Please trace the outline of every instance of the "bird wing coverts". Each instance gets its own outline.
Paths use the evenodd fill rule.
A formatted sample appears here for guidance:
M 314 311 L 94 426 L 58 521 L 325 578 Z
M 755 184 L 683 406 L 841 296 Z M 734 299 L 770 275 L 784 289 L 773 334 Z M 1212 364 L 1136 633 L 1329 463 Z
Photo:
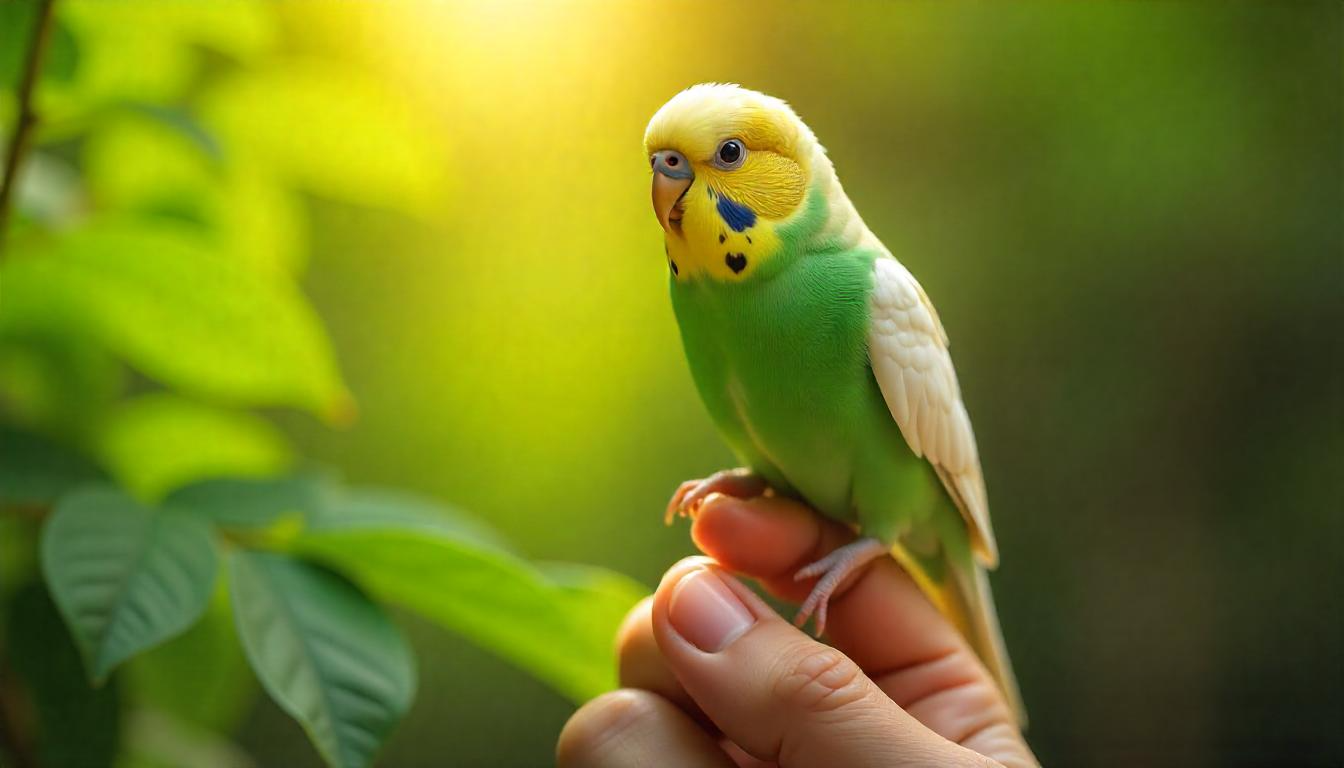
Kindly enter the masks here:
M 973 430 L 961 396 L 957 377 L 948 349 L 948 338 L 930 301 L 913 275 L 894 258 L 882 257 L 875 260 L 868 339 L 870 364 L 888 407 L 913 453 L 926 459 L 932 465 L 967 522 L 973 549 L 979 561 L 991 568 L 997 563 L 998 556 L 990 521 L 985 487 Z

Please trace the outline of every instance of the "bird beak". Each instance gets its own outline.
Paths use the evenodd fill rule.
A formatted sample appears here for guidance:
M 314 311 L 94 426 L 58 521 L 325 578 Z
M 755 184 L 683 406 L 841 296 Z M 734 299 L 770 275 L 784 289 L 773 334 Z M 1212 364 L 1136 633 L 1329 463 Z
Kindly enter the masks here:
M 685 160 L 678 152 L 658 152 L 651 158 L 654 170 L 652 182 L 652 204 L 657 218 L 666 232 L 680 235 L 682 213 L 681 200 L 693 182 L 694 176 L 687 165 Z M 663 155 L 676 155 L 670 159 Z
M 652 185 L 652 202 L 655 213 L 665 231 L 680 234 L 682 212 L 678 204 L 693 180 L 689 178 L 672 178 L 660 173 L 654 173 Z

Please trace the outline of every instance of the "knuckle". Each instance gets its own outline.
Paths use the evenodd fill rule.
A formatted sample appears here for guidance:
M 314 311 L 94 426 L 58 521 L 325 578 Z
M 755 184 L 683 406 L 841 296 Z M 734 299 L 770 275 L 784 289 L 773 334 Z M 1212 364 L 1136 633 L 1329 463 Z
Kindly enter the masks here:
M 776 678 L 775 693 L 787 705 L 808 712 L 830 712 L 846 708 L 865 699 L 869 692 L 869 682 L 857 664 L 835 649 L 819 645 L 813 645 L 787 657 L 783 664 L 783 673 Z
M 651 693 L 631 690 L 619 690 L 604 694 L 584 705 L 567 722 L 557 742 L 556 755 L 558 766 L 580 765 L 590 763 L 607 750 L 620 743 L 623 735 L 656 717 L 658 712 Z

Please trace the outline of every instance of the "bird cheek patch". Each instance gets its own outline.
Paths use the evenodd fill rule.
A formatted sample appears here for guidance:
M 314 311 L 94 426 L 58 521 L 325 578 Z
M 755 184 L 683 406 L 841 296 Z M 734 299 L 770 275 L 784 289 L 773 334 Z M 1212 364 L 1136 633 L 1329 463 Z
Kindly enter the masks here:
M 778 221 L 786 218 L 794 212 L 803 201 L 807 186 L 807 175 L 801 166 L 793 160 L 773 152 L 763 151 L 750 154 L 744 167 L 735 173 L 731 179 L 725 178 L 725 182 L 732 182 L 730 187 L 720 186 L 720 193 L 729 192 L 737 203 L 753 211 L 755 215 L 770 220 Z
M 756 214 L 751 208 L 732 200 L 725 195 L 719 194 L 717 204 L 717 211 L 725 223 L 735 232 L 741 232 L 753 226 L 756 222 Z

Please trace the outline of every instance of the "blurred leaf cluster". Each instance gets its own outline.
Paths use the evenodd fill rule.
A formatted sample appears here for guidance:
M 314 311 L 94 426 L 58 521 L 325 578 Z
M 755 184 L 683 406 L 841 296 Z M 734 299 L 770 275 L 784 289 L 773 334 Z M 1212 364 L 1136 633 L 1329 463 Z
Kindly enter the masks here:
M 39 119 L 0 251 L 0 616 L 0 757 L 6 765 L 247 765 L 250 759 L 227 739 L 255 693 L 254 678 L 302 727 L 331 766 L 367 766 L 412 702 L 418 677 L 412 652 L 385 606 L 404 608 L 495 651 L 574 700 L 611 686 L 610 636 L 642 588 L 619 575 L 586 566 L 528 563 L 479 522 L 438 504 L 389 490 L 351 488 L 299 458 L 266 409 L 302 411 L 338 428 L 357 414 L 322 322 L 299 286 L 310 248 L 306 201 L 317 198 L 414 219 L 433 211 L 447 196 L 444 150 L 409 107 L 360 71 L 337 60 L 282 52 L 273 10 L 262 3 L 111 3 L 100 0 L 58 0 L 32 107 Z M 0 116 L 10 137 L 21 110 L 17 86 L 32 56 L 39 2 L 0 2 Z

